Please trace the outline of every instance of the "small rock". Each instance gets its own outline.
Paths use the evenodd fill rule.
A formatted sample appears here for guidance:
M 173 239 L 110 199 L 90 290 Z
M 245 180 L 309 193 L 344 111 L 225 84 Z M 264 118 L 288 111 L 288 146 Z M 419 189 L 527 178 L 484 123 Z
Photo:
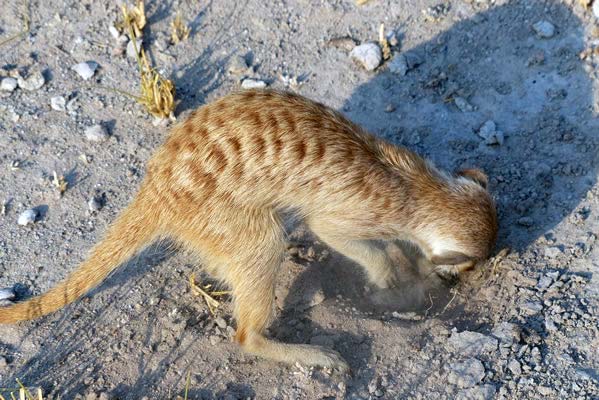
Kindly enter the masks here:
M 475 109 L 474 108 L 467 100 L 461 97 L 458 96 L 454 97 L 454 102 L 460 111 L 465 112 L 471 112 Z
M 92 61 L 88 61 L 86 62 L 82 62 L 73 66 L 72 67 L 71 69 L 75 71 L 82 79 L 87 80 L 89 79 L 94 75 L 98 65 L 96 62 Z
M 17 79 L 10 77 L 4 77 L 0 82 L 0 90 L 10 92 L 14 91 L 16 88 L 18 83 Z
M 0 357 L 0 371 L 5 370 L 8 365 L 8 363 L 5 357 L 1 356 Z
M 108 400 L 110 399 L 108 394 L 105 392 L 101 392 L 99 395 L 99 400 Z
M 85 136 L 88 141 L 95 142 L 101 142 L 106 141 L 109 137 L 108 133 L 107 133 L 105 128 L 101 125 L 97 124 L 92 126 L 85 129 Z
M 378 44 L 374 43 L 366 43 L 361 45 L 357 46 L 350 52 L 350 56 L 353 60 L 361 65 L 368 71 L 372 71 L 376 69 L 381 63 L 383 59 L 382 53 L 380 48 Z
M 214 346 L 215 345 L 216 345 L 222 341 L 222 338 L 219 336 L 215 335 L 211 335 L 209 338 L 210 343 Z
M 121 34 L 117 28 L 113 25 L 112 24 L 109 28 L 109 31 L 111 35 L 114 39 L 120 39 L 118 38 L 122 35 Z
M 393 73 L 401 76 L 405 76 L 409 70 L 407 59 L 404 54 L 395 55 L 389 64 L 389 71 Z
M 308 307 L 313 307 L 322 303 L 326 298 L 325 293 L 321 290 L 317 290 L 311 297 L 308 302 Z
M 538 282 L 537 284 L 537 288 L 540 290 L 545 290 L 553 283 L 553 279 L 550 277 L 546 275 L 545 275 L 541 277 L 540 277 Z
M 138 38 L 135 40 L 135 44 L 137 48 L 137 52 L 136 53 L 135 48 L 133 40 L 130 40 L 127 45 L 126 50 L 127 57 L 131 58 L 136 60 L 139 53 L 140 53 L 143 44 L 143 40 L 142 38 Z
M 553 259 L 557 257 L 562 254 L 563 254 L 563 252 L 560 247 L 552 246 L 553 247 L 548 247 L 544 249 L 544 254 L 546 258 Z
M 498 344 L 497 339 L 477 332 L 467 331 L 461 332 L 454 332 L 448 340 L 448 344 L 452 347 L 454 352 L 466 356 L 477 356 L 484 353 L 491 353 L 497 350 Z
M 502 145 L 504 141 L 504 136 L 502 132 L 497 131 L 495 121 L 488 120 L 479 128 L 478 135 L 485 140 L 486 145 L 496 145 L 494 144 Z
M 230 61 L 227 69 L 229 73 L 235 75 L 239 75 L 244 74 L 250 72 L 251 68 L 247 64 L 246 58 L 240 55 L 234 55 Z
M 469 388 L 474 386 L 480 382 L 484 377 L 485 373 L 485 369 L 482 363 L 477 358 L 471 358 L 464 361 L 451 364 L 449 366 L 450 371 L 448 377 L 448 382 L 462 388 Z
M 247 78 L 242 81 L 241 86 L 244 89 L 261 89 L 266 87 L 267 85 L 265 81 L 249 78 Z
M 541 310 L 542 312 L 543 307 L 541 303 L 537 301 L 526 301 L 520 304 L 520 310 L 530 315 L 538 314 Z
M 222 329 L 226 329 L 227 328 L 227 324 L 225 320 L 221 317 L 218 317 L 214 320 L 217 326 Z
M 512 344 L 520 341 L 520 328 L 516 325 L 512 323 L 506 322 L 502 322 L 495 325 L 491 333 L 495 337 L 500 340 L 500 345 L 508 347 L 512 346 Z
M 20 214 L 17 221 L 18 225 L 25 226 L 34 223 L 36 219 L 37 215 L 37 211 L 34 209 L 27 209 Z
M 457 393 L 456 400 L 490 400 L 494 398 L 496 391 L 495 386 L 490 384 L 485 384 L 483 385 L 477 386 L 467 389 L 462 389 Z
M 60 111 L 65 111 L 66 109 L 66 99 L 62 96 L 56 96 L 51 98 L 51 107 L 53 110 Z
M 369 382 L 368 387 L 368 392 L 371 394 L 373 394 L 379 389 L 380 385 L 380 379 L 379 377 L 375 377 Z
M 520 217 L 522 218 L 518 219 L 518 224 L 525 227 L 529 227 L 533 226 L 534 222 L 532 218 L 530 217 Z
M 87 204 L 88 204 L 88 208 L 91 212 L 95 212 L 100 211 L 103 206 L 101 198 L 100 198 L 96 196 L 92 196 L 89 200 Z
M 535 32 L 539 38 L 550 38 L 554 36 L 555 32 L 555 27 L 551 22 L 544 20 L 540 21 L 539 21 L 532 26 Z
M 16 294 L 13 288 L 4 288 L 0 289 L 0 301 L 2 301 L 6 300 L 11 301 L 15 299 L 16 298 Z
M 519 377 L 521 374 L 521 366 L 519 362 L 515 359 L 513 359 L 508 363 L 507 367 L 510 371 L 514 377 Z
M 39 71 L 36 71 L 31 74 L 28 77 L 24 78 L 19 74 L 17 78 L 17 82 L 19 87 L 23 89 L 28 91 L 32 91 L 40 89 L 44 85 L 45 81 L 43 74 Z
M 546 318 L 544 322 L 545 328 L 548 332 L 554 332 L 558 330 L 558 326 L 555 323 L 551 318 Z
M 592 7 L 592 11 L 595 17 L 599 19 L 599 2 L 595 1 L 594 0 Z

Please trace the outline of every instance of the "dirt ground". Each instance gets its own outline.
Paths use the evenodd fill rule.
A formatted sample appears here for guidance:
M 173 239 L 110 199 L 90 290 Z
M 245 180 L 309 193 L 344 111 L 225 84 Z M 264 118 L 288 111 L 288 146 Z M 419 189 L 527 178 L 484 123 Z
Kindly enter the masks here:
M 599 292 L 598 201 L 599 123 L 597 116 L 599 25 L 591 7 L 586 11 L 578 1 L 373 0 L 361 6 L 350 0 L 308 1 L 180 1 L 148 1 L 144 45 L 156 67 L 175 82 L 179 104 L 175 114 L 181 119 L 194 108 L 239 88 L 241 80 L 249 76 L 281 89 L 288 83 L 281 76 L 299 77 L 300 84 L 289 88 L 340 110 L 375 134 L 416 150 L 449 171 L 468 166 L 482 167 L 490 176 L 490 189 L 497 200 L 501 227 L 497 250 L 511 249 L 452 288 L 401 256 L 396 243 L 387 244 L 402 272 L 402 287 L 388 294 L 370 288 L 358 268 L 317 241 L 301 224 L 290 228 L 290 245 L 277 290 L 278 314 L 269 334 L 286 342 L 323 344 L 338 350 L 353 368 L 349 378 L 299 366 L 285 366 L 242 354 L 230 339 L 235 327 L 228 300 L 214 317 L 188 287 L 190 273 L 205 279 L 197 260 L 165 243 L 155 245 L 123 267 L 83 300 L 41 320 L 0 328 L 0 387 L 14 387 L 16 377 L 29 386 L 41 386 L 48 398 L 159 399 L 182 397 L 189 376 L 189 399 L 437 399 L 599 399 Z M 0 91 L 0 200 L 7 203 L 0 220 L 0 287 L 13 288 L 19 299 L 46 291 L 73 270 L 133 195 L 144 174 L 144 164 L 168 132 L 130 98 L 104 88 L 138 91 L 136 61 L 116 51 L 119 45 L 108 29 L 119 17 L 119 4 L 100 1 L 4 1 L 0 13 L 0 40 L 20 31 L 27 2 L 31 21 L 28 35 L 0 46 L 0 75 L 43 73 L 45 83 L 35 90 Z M 371 73 L 351 60 L 349 53 L 354 45 L 378 40 L 380 23 L 398 39 L 391 58 Z M 193 29 L 189 38 L 176 46 L 168 43 L 170 24 L 178 10 Z M 85 81 L 70 67 L 86 60 L 99 64 L 92 78 Z M 103 143 L 87 140 L 85 129 L 100 123 L 110 135 Z M 65 176 L 69 188 L 61 198 L 52 183 L 53 170 Z M 488 120 L 495 123 L 496 144 L 487 144 L 480 129 Z M 36 222 L 22 227 L 17 221 L 23 210 L 36 208 Z M 67 109 L 50 107 L 54 96 L 64 96 Z M 104 207 L 91 212 L 87 202 L 96 195 Z M 240 55 L 250 67 L 240 69 Z

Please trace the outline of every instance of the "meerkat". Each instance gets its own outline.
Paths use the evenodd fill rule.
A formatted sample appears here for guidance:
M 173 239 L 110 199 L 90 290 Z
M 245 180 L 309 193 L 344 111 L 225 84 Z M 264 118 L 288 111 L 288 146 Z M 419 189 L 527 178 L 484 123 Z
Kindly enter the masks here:
M 265 331 L 274 315 L 274 290 L 277 273 L 286 249 L 282 215 L 290 212 L 303 219 L 313 233 L 332 248 L 361 265 L 371 283 L 383 289 L 395 285 L 394 266 L 386 252 L 373 244 L 374 240 L 407 240 L 418 246 L 426 258 L 435 265 L 453 265 L 466 269 L 490 256 L 498 230 L 495 204 L 486 187 L 488 179 L 481 170 L 472 169 L 453 174 L 444 172 L 408 149 L 393 145 L 370 134 L 335 110 L 296 94 L 269 90 L 248 90 L 229 95 L 197 109 L 185 120 L 174 126 L 165 142 L 150 159 L 139 191 L 128 207 L 121 213 L 85 261 L 63 281 L 42 295 L 0 309 L 0 323 L 7 324 L 36 318 L 57 310 L 74 301 L 98 285 L 116 268 L 157 239 L 168 237 L 197 254 L 207 272 L 231 287 L 236 323 L 236 342 L 248 353 L 281 362 L 348 370 L 348 364 L 336 351 L 322 347 L 303 344 L 287 344 L 265 337 Z

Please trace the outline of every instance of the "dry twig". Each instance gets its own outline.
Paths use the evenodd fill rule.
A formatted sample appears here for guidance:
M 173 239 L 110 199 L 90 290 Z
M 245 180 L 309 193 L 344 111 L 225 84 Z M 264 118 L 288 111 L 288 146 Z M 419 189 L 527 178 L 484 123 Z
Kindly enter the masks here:
M 208 307 L 211 314 L 214 315 L 216 310 L 220 305 L 219 301 L 214 298 L 230 294 L 230 291 L 218 291 L 208 292 L 212 285 L 204 285 L 204 288 L 202 288 L 195 283 L 195 274 L 191 274 L 189 278 L 189 283 L 193 293 L 197 296 L 202 296 Z

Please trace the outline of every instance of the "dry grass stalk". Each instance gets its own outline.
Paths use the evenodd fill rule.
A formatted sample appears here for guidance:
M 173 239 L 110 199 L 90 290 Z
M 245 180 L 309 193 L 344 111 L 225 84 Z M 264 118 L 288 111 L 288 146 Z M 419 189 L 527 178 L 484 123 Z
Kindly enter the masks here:
M 140 76 L 141 92 L 139 96 L 132 96 L 141 104 L 146 107 L 149 113 L 158 118 L 165 119 L 165 118 L 174 119 L 174 115 L 175 101 L 174 102 L 175 90 L 174 85 L 171 80 L 167 79 L 162 76 L 153 68 L 150 65 L 143 49 L 138 49 L 136 41 L 142 34 L 142 30 L 146 23 L 146 18 L 144 12 L 143 1 L 138 1 L 137 6 L 129 10 L 124 5 L 122 8 L 123 16 L 123 20 L 120 24 L 126 29 L 133 44 L 137 59 Z
M 379 30 L 379 43 L 381 47 L 384 60 L 388 60 L 391 56 L 391 48 L 389 43 L 385 35 L 384 27 L 384 23 L 381 23 Z
M 0 391 L 8 393 L 10 396 L 10 400 L 17 400 L 17 397 L 14 396 L 17 392 L 19 400 L 43 400 L 43 396 L 42 389 L 38 387 L 34 389 L 30 389 L 35 393 L 33 394 L 18 378 L 16 381 L 20 388 L 0 388 Z M 0 395 L 0 400 L 7 400 L 1 393 Z
M 30 18 L 27 12 L 23 17 L 23 28 L 20 32 L 9 37 L 0 42 L 0 46 L 2 46 L 12 41 L 20 38 L 23 37 L 29 33 L 30 29 Z
M 63 175 L 58 176 L 57 172 L 53 170 L 53 177 L 52 181 L 53 185 L 57 188 L 60 194 L 61 197 L 67 189 L 68 185 L 68 183 L 65 179 Z
M 190 35 L 191 29 L 184 23 L 180 13 L 178 13 L 170 25 L 171 27 L 171 41 L 173 44 L 177 44 L 182 41 L 187 39 Z
M 230 294 L 230 291 L 218 291 L 208 292 L 212 285 L 204 285 L 203 284 L 204 288 L 202 288 L 196 284 L 195 279 L 195 274 L 191 274 L 189 278 L 189 283 L 193 293 L 197 296 L 202 296 L 208 307 L 211 314 L 214 315 L 216 310 L 220 305 L 219 301 L 214 298 Z
M 135 6 L 128 8 L 123 4 L 121 7 L 123 15 L 123 21 L 117 24 L 117 28 L 119 28 L 122 30 L 127 31 L 131 28 L 133 29 L 134 37 L 129 37 L 132 39 L 142 36 L 142 31 L 146 24 L 147 20 L 145 13 L 145 6 L 143 0 L 138 0 Z

